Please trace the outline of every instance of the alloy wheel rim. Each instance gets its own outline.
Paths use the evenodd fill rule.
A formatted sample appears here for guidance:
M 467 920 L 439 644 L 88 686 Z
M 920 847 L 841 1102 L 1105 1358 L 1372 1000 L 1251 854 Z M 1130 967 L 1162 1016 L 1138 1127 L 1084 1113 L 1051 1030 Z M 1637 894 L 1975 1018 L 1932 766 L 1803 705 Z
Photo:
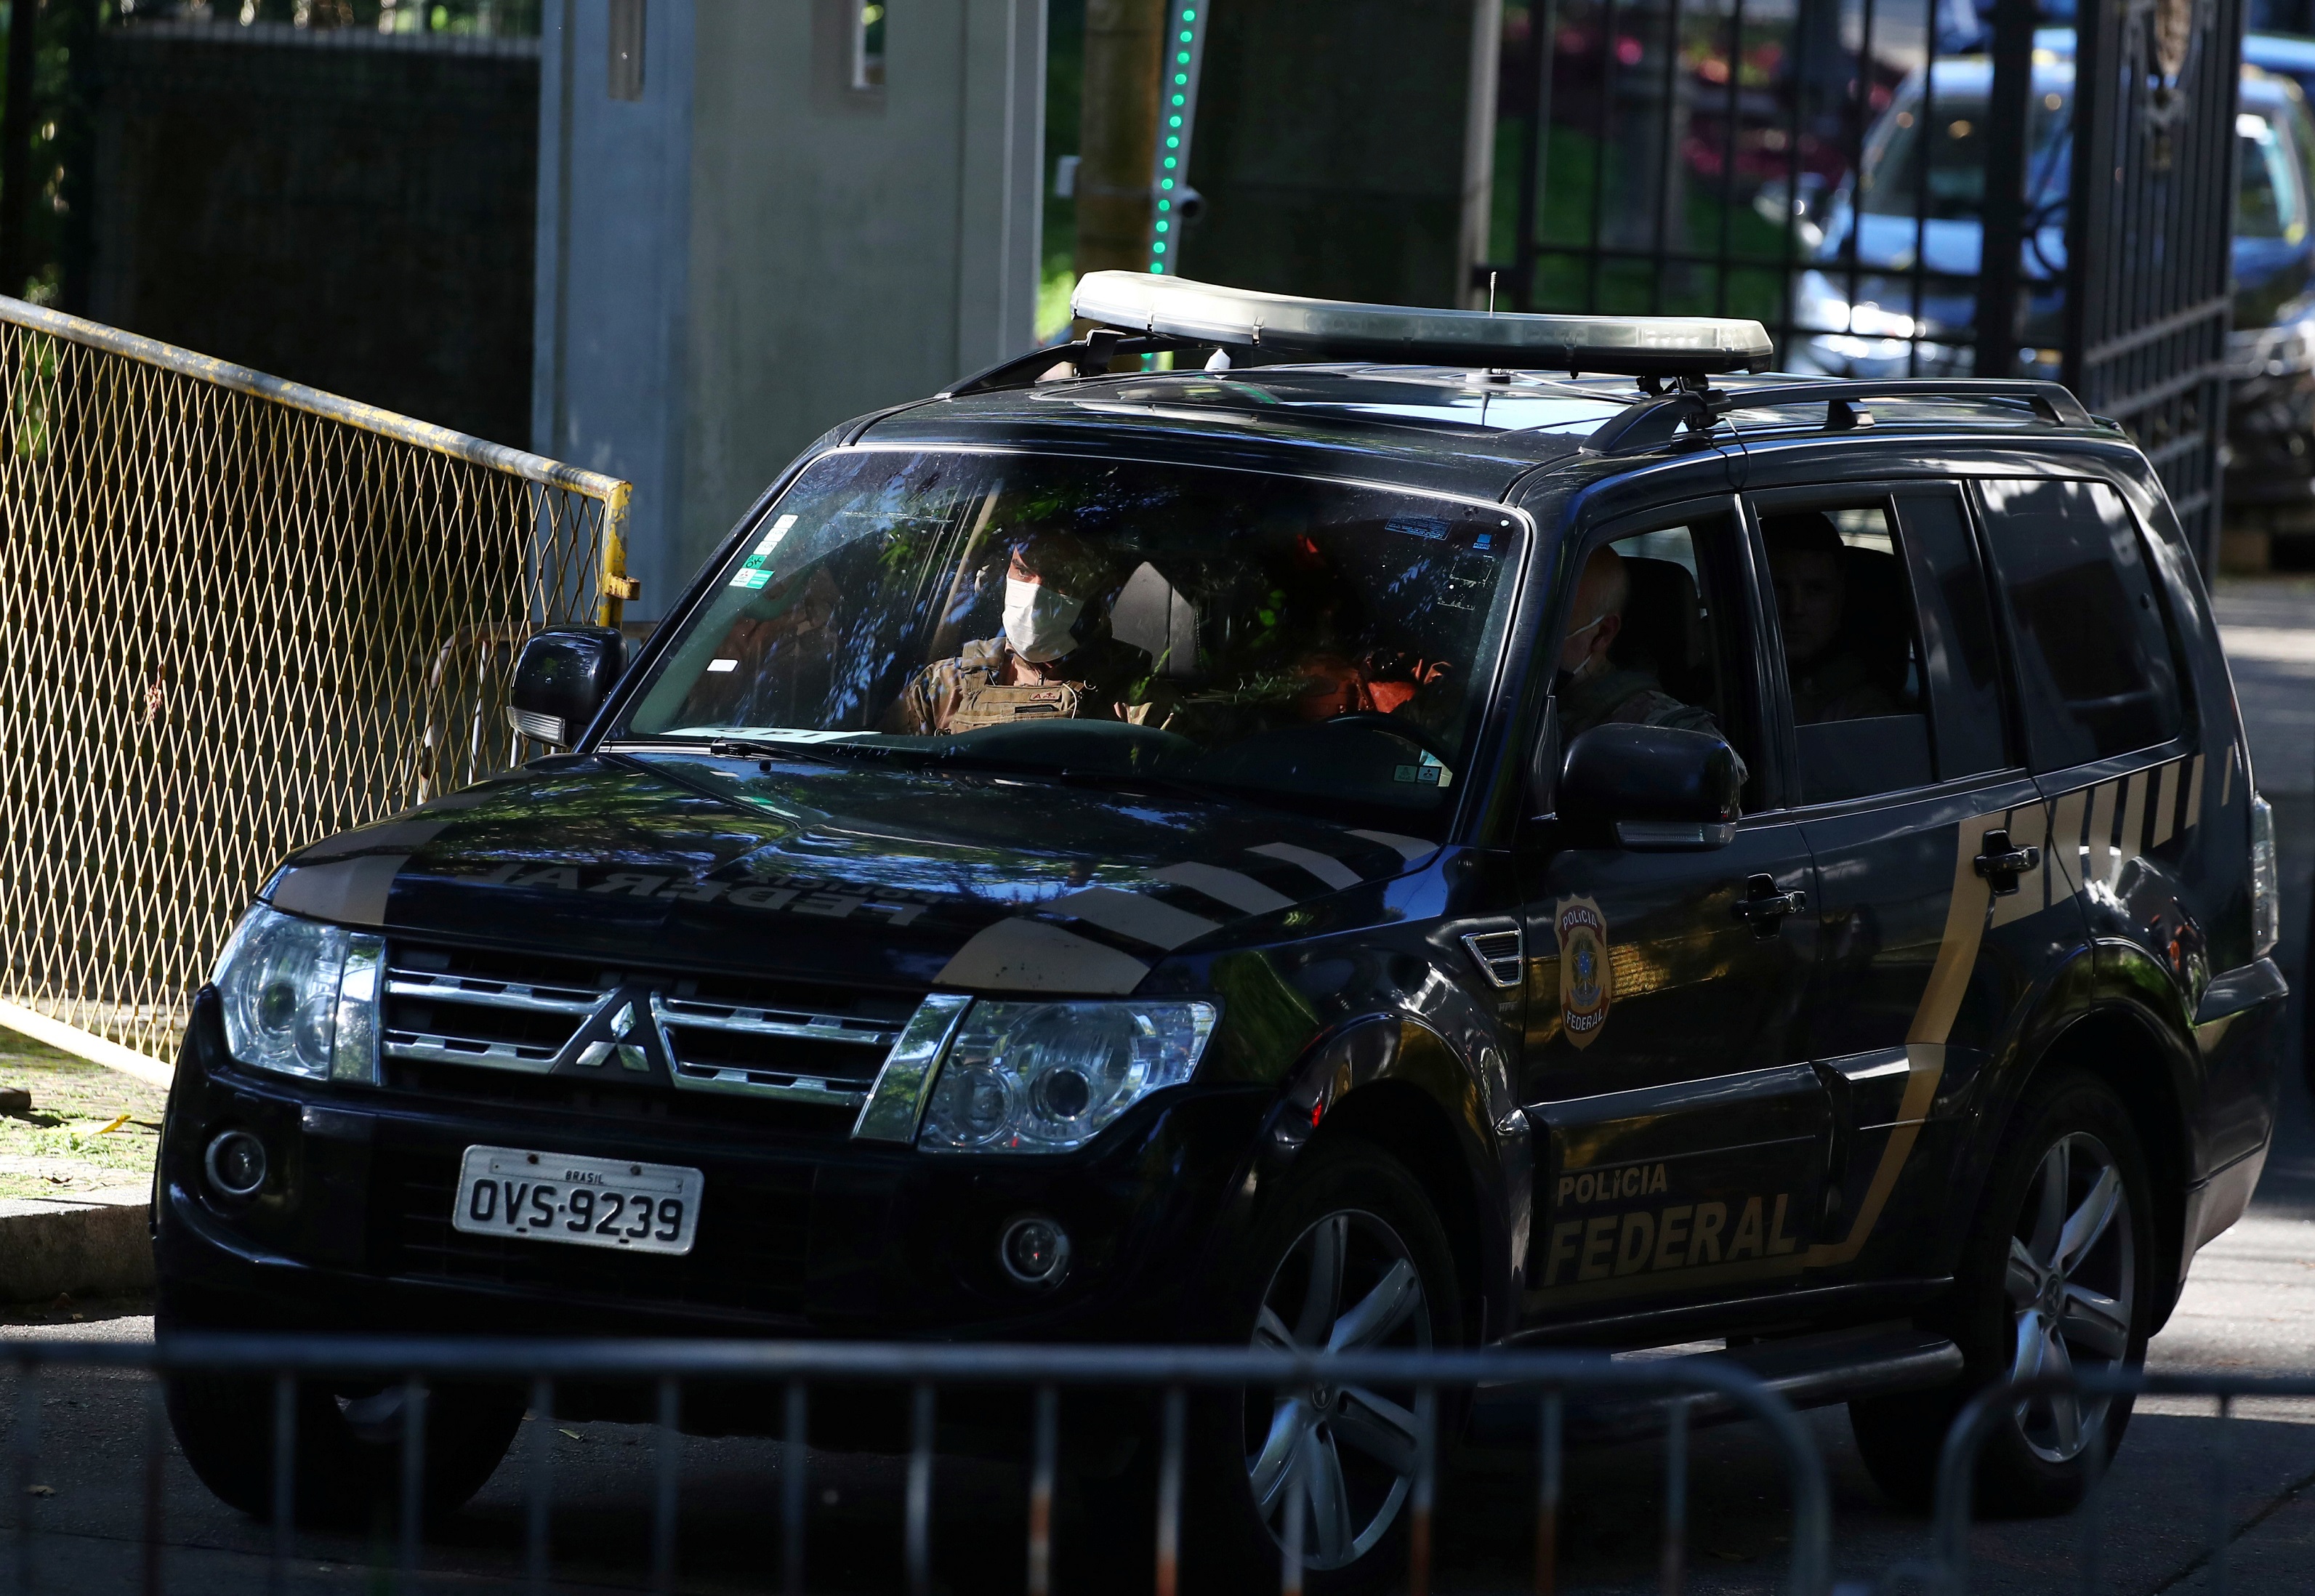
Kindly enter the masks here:
M 2098 1370 L 2119 1364 L 2128 1354 L 2134 1308 L 2135 1254 L 2132 1211 L 2117 1161 L 2101 1140 L 2084 1131 L 2061 1137 L 2036 1166 L 2009 1244 L 2005 1282 L 2014 1335 L 2010 1378 L 2062 1377 L 2080 1369 Z M 2026 1446 L 2044 1461 L 2063 1465 L 2080 1457 L 2102 1429 L 2112 1400 L 2062 1391 L 2018 1402 L 2014 1418 Z
M 1387 1393 L 1366 1387 L 1315 1385 L 1247 1391 L 1246 1418 L 1246 1468 L 1255 1510 L 1283 1547 L 1289 1501 L 1298 1489 L 1303 1503 L 1303 1563 L 1314 1571 L 1344 1567 L 1365 1556 L 1390 1529 L 1407 1498 L 1416 1470 L 1418 1439 L 1411 1392 Z M 1383 1219 L 1362 1210 L 1329 1213 L 1305 1230 L 1282 1257 L 1265 1290 L 1251 1342 L 1255 1350 L 1310 1352 L 1396 1348 L 1427 1351 L 1432 1344 L 1432 1317 L 1422 1279 L 1402 1238 Z

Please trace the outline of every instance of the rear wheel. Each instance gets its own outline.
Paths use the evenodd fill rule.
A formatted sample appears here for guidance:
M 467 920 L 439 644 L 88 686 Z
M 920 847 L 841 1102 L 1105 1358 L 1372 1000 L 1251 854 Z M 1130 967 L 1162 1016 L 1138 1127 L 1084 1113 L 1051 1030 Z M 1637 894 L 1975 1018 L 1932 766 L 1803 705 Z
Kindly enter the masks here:
M 405 1402 L 399 1385 L 342 1393 L 310 1381 L 297 1388 L 292 1518 L 322 1526 L 359 1526 L 399 1514 Z M 269 1519 L 273 1508 L 274 1388 L 262 1377 L 190 1373 L 169 1376 L 164 1395 L 173 1428 L 193 1471 L 222 1502 L 247 1514 Z M 431 1392 L 425 1405 L 423 1511 L 430 1517 L 456 1512 L 488 1480 L 512 1445 L 526 1406 L 519 1391 L 501 1387 L 457 1387 Z
M 2069 1073 L 2032 1092 L 2006 1138 L 1942 1323 L 1964 1352 L 1966 1371 L 1960 1388 L 1851 1403 L 1849 1414 L 1865 1462 L 1884 1491 L 1907 1506 L 1929 1506 L 1945 1433 L 1970 1393 L 1994 1382 L 2141 1363 L 2148 1337 L 2151 1206 L 2143 1158 L 2126 1109 L 2109 1086 L 2091 1077 Z M 1978 1510 L 2010 1517 L 2064 1513 L 2078 1503 L 2086 1486 L 2093 1446 L 2117 1449 L 2131 1410 L 2130 1399 L 2059 1393 L 2020 1401 L 1988 1440 L 1977 1460 Z

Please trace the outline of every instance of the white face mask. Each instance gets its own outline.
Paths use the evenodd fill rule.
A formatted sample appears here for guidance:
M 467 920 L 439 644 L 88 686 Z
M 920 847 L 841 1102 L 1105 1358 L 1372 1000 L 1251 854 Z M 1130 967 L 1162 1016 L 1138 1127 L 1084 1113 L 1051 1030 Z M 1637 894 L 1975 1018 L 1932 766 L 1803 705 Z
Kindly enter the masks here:
M 1041 664 L 1062 657 L 1077 646 L 1071 631 L 1083 609 L 1084 602 L 1051 587 L 1007 578 L 1002 618 L 1007 639 L 1014 651 L 1027 661 Z

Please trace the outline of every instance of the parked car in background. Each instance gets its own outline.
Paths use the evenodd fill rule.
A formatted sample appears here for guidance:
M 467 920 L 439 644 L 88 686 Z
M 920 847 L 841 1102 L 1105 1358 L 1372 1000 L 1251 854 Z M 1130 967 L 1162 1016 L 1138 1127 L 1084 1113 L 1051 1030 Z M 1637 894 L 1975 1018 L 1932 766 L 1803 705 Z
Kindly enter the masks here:
M 1824 207 L 1815 266 L 1796 287 L 1795 368 L 1858 377 L 1960 375 L 1973 369 L 1991 65 L 1985 57 L 1963 57 L 1911 75 L 1867 137 L 1860 177 L 1843 183 Z M 2315 533 L 2315 119 L 2294 76 L 2250 63 L 2299 61 L 2315 75 L 2315 43 L 2257 36 L 2247 46 L 2238 119 L 2239 171 L 2232 257 L 2236 290 L 2230 368 L 2234 382 L 2224 455 L 2229 504 L 2270 519 L 2276 530 Z M 2018 368 L 2023 375 L 2056 377 L 2071 163 L 2071 31 L 2048 29 L 2037 34 L 2021 270 L 2027 297 Z
M 2230 359 L 2235 382 L 2226 449 L 2226 501 L 2230 519 L 2274 535 L 2278 563 L 2302 565 L 2315 558 L 2315 299 L 2303 256 L 2295 285 L 2279 279 L 2267 289 L 2274 306 L 2257 321 L 2239 298 Z M 2299 181 L 2310 201 L 2302 220 L 2315 223 L 2315 118 L 2308 114 L 2307 97 L 2315 91 L 2315 40 L 2283 34 L 2253 34 L 2245 40 L 2246 80 L 2260 73 L 2296 91 L 2284 130 L 2295 142 Z M 2255 111 L 2246 94 L 2245 120 Z

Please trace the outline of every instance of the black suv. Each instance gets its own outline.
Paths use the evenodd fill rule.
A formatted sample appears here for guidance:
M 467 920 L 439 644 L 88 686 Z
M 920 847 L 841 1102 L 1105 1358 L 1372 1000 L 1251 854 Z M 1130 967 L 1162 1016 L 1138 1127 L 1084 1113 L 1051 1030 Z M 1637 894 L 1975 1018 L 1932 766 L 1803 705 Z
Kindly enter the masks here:
M 1916 1501 L 1963 1392 L 1998 1375 L 2138 1361 L 2201 1246 L 2242 1213 L 2270 1143 L 2283 1015 L 2272 839 L 2197 566 L 2145 456 L 2053 384 L 1862 384 L 1729 375 L 1769 354 L 1755 324 L 1499 316 L 1335 306 L 1105 273 L 1080 288 L 1078 310 L 1113 329 L 829 432 L 769 489 L 630 664 L 608 628 L 542 634 L 518 669 L 517 725 L 570 750 L 299 853 L 268 881 L 197 1001 L 166 1119 L 155 1231 L 162 1326 L 1424 1345 L 1548 1342 L 1639 1348 L 1725 1337 L 1732 1354 L 1826 1360 L 1877 1478 Z M 1220 1503 L 1201 1525 L 1260 1550 L 1297 1455 L 1311 1460 L 1311 1565 L 1347 1578 L 1389 1557 L 1412 1459 L 1410 1414 L 1388 1395 L 1249 1396 L 1201 1433 Z M 2126 1414 L 2060 1398 L 2023 1406 L 1986 1464 L 2012 1508 L 2062 1507 Z M 393 1479 L 394 1394 L 318 1388 L 301 1406 L 301 1500 L 350 1499 Z M 171 1407 L 191 1463 L 226 1500 L 262 1509 L 271 1405 L 230 1379 L 180 1379 Z M 463 1500 L 503 1453 L 520 1405 L 477 1396 L 429 1423 L 437 1496 Z M 1114 362 L 1160 350 L 1176 369 L 1112 375 Z

